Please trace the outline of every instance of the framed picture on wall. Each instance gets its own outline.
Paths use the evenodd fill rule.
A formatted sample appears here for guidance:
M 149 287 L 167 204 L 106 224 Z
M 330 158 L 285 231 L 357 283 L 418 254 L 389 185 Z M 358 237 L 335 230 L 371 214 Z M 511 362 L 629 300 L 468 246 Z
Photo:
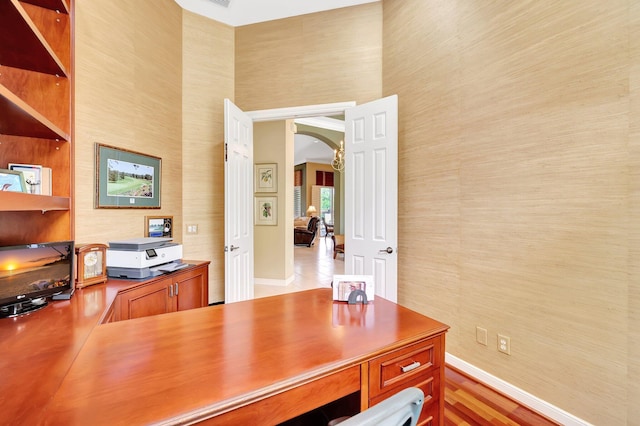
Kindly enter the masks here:
M 255 197 L 255 206 L 254 221 L 255 225 L 277 225 L 277 197 Z
M 256 164 L 254 167 L 254 177 L 255 181 L 254 190 L 256 192 L 277 192 L 277 163 L 266 163 L 264 164 Z
M 160 158 L 131 151 L 101 144 L 96 144 L 96 193 L 95 208 L 145 208 L 149 209 L 160 208 L 161 160 Z

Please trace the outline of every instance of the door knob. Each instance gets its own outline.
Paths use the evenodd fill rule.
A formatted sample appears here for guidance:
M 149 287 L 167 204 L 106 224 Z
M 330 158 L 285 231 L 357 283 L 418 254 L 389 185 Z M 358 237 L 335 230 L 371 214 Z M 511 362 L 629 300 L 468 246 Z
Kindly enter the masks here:
M 379 251 L 380 254 L 385 254 L 383 253 L 392 254 L 393 252 L 393 248 L 391 247 L 387 247 L 386 249 L 380 250 Z
M 225 246 L 225 252 L 230 251 L 232 252 L 233 251 L 240 248 L 241 247 L 237 246 L 231 245 L 231 247 Z

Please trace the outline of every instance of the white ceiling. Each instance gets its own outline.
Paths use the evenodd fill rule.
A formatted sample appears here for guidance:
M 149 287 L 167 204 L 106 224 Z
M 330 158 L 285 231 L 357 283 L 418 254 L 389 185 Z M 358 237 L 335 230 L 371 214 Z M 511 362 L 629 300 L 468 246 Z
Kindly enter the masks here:
M 330 163 L 333 159 L 333 150 L 325 143 L 311 136 L 300 134 L 295 134 L 294 139 L 294 165 L 298 165 L 303 163 L 310 162 L 325 164 Z
M 175 0 L 181 7 L 195 13 L 232 26 L 240 26 L 322 11 L 375 2 L 381 0 L 230 0 L 228 7 L 224 7 L 212 0 Z

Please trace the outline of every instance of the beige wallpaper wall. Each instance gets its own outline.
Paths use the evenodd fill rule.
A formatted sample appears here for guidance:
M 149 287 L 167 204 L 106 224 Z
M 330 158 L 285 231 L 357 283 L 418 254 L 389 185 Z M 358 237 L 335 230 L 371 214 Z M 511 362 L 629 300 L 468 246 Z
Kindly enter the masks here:
M 131 2 L 123 0 L 95 0 L 75 2 L 75 136 L 74 140 L 75 168 L 75 235 L 77 243 L 106 242 L 120 239 L 142 237 L 144 233 L 145 215 L 172 215 L 177 231 L 182 227 L 182 60 L 182 17 L 181 8 L 172 0 Z M 96 142 L 110 145 L 162 158 L 161 209 L 94 209 L 95 173 L 94 146 Z M 181 241 L 182 235 L 177 232 L 176 239 Z
M 629 7 L 630 76 L 629 81 L 630 96 L 629 123 L 629 163 L 630 193 L 628 201 L 629 211 L 628 221 L 629 227 L 629 251 L 628 255 L 629 269 L 628 309 L 629 319 L 627 334 L 628 343 L 627 386 L 628 391 L 627 398 L 627 423 L 631 424 L 640 422 L 640 392 L 640 260 L 640 113 L 640 2 L 630 0 Z
M 601 1 L 525 2 L 465 2 L 411 0 L 384 2 L 384 95 L 398 93 L 400 105 L 399 302 L 452 325 L 447 342 L 447 351 L 593 424 L 638 424 L 638 292 L 638 63 L 638 7 L 628 0 L 615 0 L 602 7 Z M 497 332 L 511 337 L 511 356 L 500 354 L 496 349 Z M 489 330 L 488 347 L 475 342 L 476 325 Z
M 254 227 L 254 276 L 257 284 L 287 285 L 287 280 L 294 278 L 293 219 L 293 134 L 290 121 L 284 120 L 254 123 L 254 164 L 275 163 L 277 166 L 277 193 L 255 193 L 255 197 L 275 197 L 277 201 L 277 224 L 267 226 L 259 225 Z
M 95 1 L 77 3 L 76 8 L 76 136 L 75 140 L 76 186 L 75 196 L 76 242 L 102 242 L 143 236 L 145 215 L 169 215 L 174 217 L 174 240 L 184 243 L 184 256 L 189 259 L 210 260 L 210 303 L 224 300 L 223 214 L 224 208 L 223 173 L 223 98 L 234 98 L 234 29 L 183 10 L 172 0 L 157 2 Z M 94 142 L 105 143 L 161 157 L 163 172 L 161 210 L 94 209 Z M 198 225 L 198 233 L 194 235 L 185 233 L 186 224 Z
M 236 104 L 245 110 L 254 110 L 338 102 L 355 100 L 360 103 L 379 98 L 381 93 L 382 3 L 369 4 L 240 27 L 236 28 L 236 40 L 235 85 Z
M 224 301 L 224 119 L 223 98 L 233 99 L 234 89 L 234 29 L 190 12 L 183 11 L 183 44 L 182 51 L 183 73 L 182 112 L 182 143 L 183 161 L 182 176 L 184 184 L 182 189 L 183 209 L 184 256 L 189 259 L 210 260 L 209 277 L 209 299 L 210 303 Z M 198 234 L 185 234 L 186 225 L 198 225 Z

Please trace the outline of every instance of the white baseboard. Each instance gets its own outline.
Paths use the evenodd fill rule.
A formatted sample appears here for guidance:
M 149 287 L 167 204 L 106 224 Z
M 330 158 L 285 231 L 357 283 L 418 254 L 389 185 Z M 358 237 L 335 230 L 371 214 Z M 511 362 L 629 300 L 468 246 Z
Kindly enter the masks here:
M 283 286 L 287 286 L 293 282 L 295 278 L 295 275 L 293 275 L 288 278 L 284 280 L 272 279 L 258 278 L 254 278 L 254 285 L 260 285 Z
M 516 401 L 565 426 L 593 426 L 593 425 L 521 389 L 497 377 L 454 356 L 449 353 L 445 353 L 445 362 L 450 365 L 471 376 L 481 382 L 501 392 Z

